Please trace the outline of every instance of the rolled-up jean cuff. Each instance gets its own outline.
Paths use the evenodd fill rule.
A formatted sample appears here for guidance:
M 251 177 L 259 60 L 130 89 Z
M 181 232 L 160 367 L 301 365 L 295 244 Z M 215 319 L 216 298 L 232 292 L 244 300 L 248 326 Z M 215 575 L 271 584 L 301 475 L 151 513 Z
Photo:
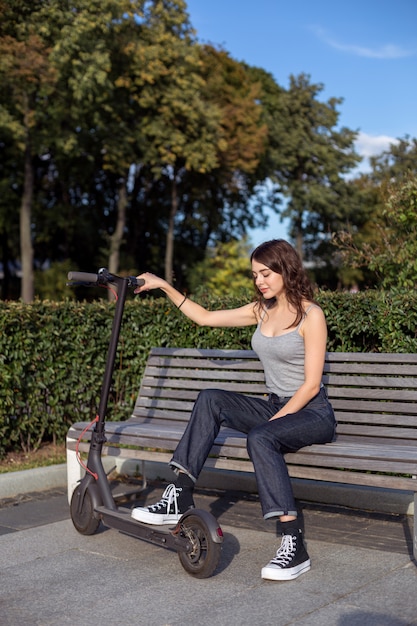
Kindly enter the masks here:
M 182 472 L 188 475 L 192 480 L 195 484 L 197 482 L 197 478 L 190 474 L 188 470 L 172 459 L 169 463 L 170 468 L 174 471 L 174 473 L 178 476 L 179 473 Z
M 282 511 L 275 511 L 267 513 L 263 516 L 265 520 L 278 517 L 284 516 L 291 516 L 298 517 L 298 512 L 296 511 L 290 511 L 286 512 Z

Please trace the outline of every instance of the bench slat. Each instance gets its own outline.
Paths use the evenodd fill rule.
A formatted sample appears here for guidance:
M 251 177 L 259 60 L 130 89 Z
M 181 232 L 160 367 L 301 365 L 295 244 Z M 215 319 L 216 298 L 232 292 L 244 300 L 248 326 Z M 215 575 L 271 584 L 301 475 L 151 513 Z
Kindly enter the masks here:
M 410 377 L 393 377 L 389 376 L 379 377 L 368 375 L 344 375 L 337 376 L 329 374 L 323 376 L 323 381 L 325 385 L 331 388 L 338 389 L 346 387 L 349 389 L 351 388 L 374 387 L 384 394 L 385 390 L 388 394 L 391 389 L 408 389 L 413 390 L 417 389 L 417 370 L 416 373 L 416 378 Z
M 258 371 L 263 375 L 263 369 L 261 364 L 258 359 L 253 358 L 244 360 L 240 359 L 222 359 L 206 358 L 202 359 L 178 357 L 168 358 L 156 357 L 150 357 L 147 364 L 147 369 L 168 367 L 173 368 L 194 369 L 215 370 L 224 368 L 231 371 L 238 370 L 243 370 Z
M 388 412 L 383 414 L 351 411 L 347 410 L 345 411 L 335 410 L 336 417 L 339 424 L 346 423 L 352 423 L 374 425 L 386 425 L 395 427 L 399 426 L 412 427 L 416 427 L 416 415 L 394 414 Z
M 335 363 L 326 361 L 323 369 L 324 375 L 337 380 L 339 377 L 359 375 L 368 375 L 383 378 L 387 375 L 387 364 L 369 363 Z M 392 376 L 404 377 L 408 379 L 414 378 L 417 374 L 417 365 L 392 364 L 389 368 L 389 375 Z
M 252 350 L 228 349 L 209 349 L 187 348 L 152 347 L 149 358 L 153 358 L 156 356 L 168 357 L 177 356 L 193 357 L 205 359 L 218 358 L 239 359 L 257 359 L 256 355 Z
M 409 440 L 414 446 L 417 441 L 417 429 L 412 428 L 390 427 L 386 427 L 373 425 L 349 424 L 338 423 L 337 431 L 338 435 L 356 435 L 360 438 L 365 437 L 374 437 L 399 439 Z
M 264 382 L 264 378 L 262 372 L 257 372 L 241 370 L 230 370 L 228 367 L 223 369 L 214 367 L 209 369 L 196 366 L 192 368 L 188 369 L 181 367 L 160 367 L 156 368 L 148 367 L 145 372 L 145 377 L 154 378 L 168 379 L 175 384 L 176 379 L 207 380 L 243 380 Z
M 352 401 L 340 400 L 329 395 L 329 398 L 335 411 L 347 409 L 352 411 L 353 407 L 357 412 L 368 412 L 372 411 L 376 414 L 380 414 L 381 412 L 388 413 L 395 413 L 399 414 L 401 413 L 409 415 L 415 407 L 413 404 L 400 402 L 381 402 L 368 400 L 366 401 L 353 399 Z
M 175 389 L 184 390 L 191 389 L 200 390 L 209 388 L 240 389 L 240 388 L 260 395 L 266 395 L 266 390 L 263 382 L 259 384 L 248 382 L 249 383 L 231 380 L 226 377 L 222 380 L 203 380 L 195 378 L 193 379 L 171 379 L 165 382 L 164 379 L 145 377 L 143 381 L 140 394 L 147 394 L 154 393 L 159 388 L 165 392 L 170 393 Z
M 309 467 L 306 474 L 306 468 L 297 466 L 289 466 L 289 474 L 294 478 L 309 478 L 312 480 L 317 480 L 363 486 L 371 486 L 409 491 L 415 491 L 417 488 L 415 485 L 416 481 L 410 478 L 396 477 L 373 474 L 361 474 L 357 472 L 353 473 L 340 470 Z

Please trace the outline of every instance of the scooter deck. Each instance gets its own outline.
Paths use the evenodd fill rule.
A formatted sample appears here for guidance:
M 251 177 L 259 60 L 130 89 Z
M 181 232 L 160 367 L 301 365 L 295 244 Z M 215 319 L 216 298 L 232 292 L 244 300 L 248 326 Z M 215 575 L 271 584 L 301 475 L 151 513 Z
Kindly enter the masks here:
M 190 551 L 192 547 L 190 541 L 183 536 L 179 530 L 178 525 L 173 527 L 150 525 L 135 520 L 131 517 L 129 509 L 119 507 L 115 510 L 111 510 L 103 506 L 99 506 L 94 509 L 101 517 L 104 525 L 116 529 L 120 532 L 149 542 L 158 545 L 178 551 Z

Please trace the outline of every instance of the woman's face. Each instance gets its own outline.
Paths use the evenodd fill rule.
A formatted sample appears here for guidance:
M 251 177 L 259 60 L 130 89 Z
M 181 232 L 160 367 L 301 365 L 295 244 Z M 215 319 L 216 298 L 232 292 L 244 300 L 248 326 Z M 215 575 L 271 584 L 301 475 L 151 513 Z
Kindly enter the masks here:
M 257 288 L 267 300 L 281 295 L 284 291 L 284 282 L 281 274 L 274 272 L 267 266 L 252 259 L 252 274 Z

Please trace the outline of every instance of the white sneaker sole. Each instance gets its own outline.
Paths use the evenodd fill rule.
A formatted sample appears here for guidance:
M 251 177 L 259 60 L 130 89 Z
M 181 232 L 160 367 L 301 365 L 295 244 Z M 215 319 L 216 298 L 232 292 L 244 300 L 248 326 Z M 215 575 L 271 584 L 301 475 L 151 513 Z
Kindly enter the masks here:
M 279 581 L 286 580 L 292 580 L 296 578 L 302 574 L 310 570 L 310 559 L 294 567 L 285 569 L 276 566 L 272 566 L 268 565 L 262 568 L 261 573 L 262 579 L 269 580 Z
M 179 520 L 181 518 L 181 514 L 172 514 L 166 515 L 153 513 L 149 512 L 146 508 L 137 507 L 131 511 L 131 517 L 137 521 L 152 525 L 169 525 L 176 524 Z

